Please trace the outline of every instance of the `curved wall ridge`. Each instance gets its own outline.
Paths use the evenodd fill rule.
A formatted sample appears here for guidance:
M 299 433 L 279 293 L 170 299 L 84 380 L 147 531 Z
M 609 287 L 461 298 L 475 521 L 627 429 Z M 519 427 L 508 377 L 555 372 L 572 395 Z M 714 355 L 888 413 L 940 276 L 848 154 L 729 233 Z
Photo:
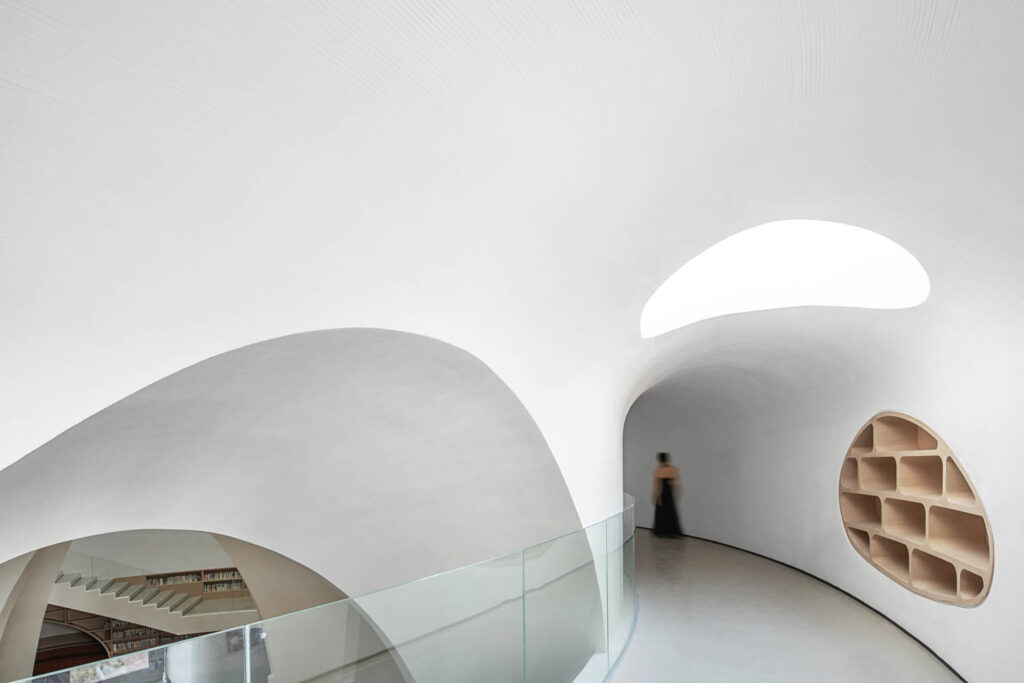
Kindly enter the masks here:
M 456 347 L 424 336 L 378 329 L 342 329 L 297 334 L 254 344 L 213 357 L 158 381 L 76 425 L 0 473 L 0 561 L 63 540 L 137 528 L 206 530 L 242 539 L 280 553 L 312 569 L 349 594 L 358 594 L 489 558 L 580 527 L 563 478 L 537 426 L 512 391 L 481 361 Z

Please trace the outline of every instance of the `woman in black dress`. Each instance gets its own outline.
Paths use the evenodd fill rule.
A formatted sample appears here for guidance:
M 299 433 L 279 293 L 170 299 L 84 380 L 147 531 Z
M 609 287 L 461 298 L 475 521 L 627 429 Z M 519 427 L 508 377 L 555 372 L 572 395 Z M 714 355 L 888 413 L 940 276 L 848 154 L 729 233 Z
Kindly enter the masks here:
M 677 468 L 669 464 L 669 454 L 661 451 L 657 456 L 659 465 L 654 472 L 655 523 L 654 528 L 655 534 L 660 537 L 675 537 L 682 534 L 676 507 L 675 494 L 678 490 L 679 482 L 679 474 Z

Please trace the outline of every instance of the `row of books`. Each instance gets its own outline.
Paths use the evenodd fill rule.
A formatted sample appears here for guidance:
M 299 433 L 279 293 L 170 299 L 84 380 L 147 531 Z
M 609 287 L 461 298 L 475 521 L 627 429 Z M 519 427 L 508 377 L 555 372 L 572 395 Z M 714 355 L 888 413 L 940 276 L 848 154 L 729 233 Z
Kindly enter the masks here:
M 113 640 L 117 640 L 136 637 L 136 636 L 149 635 L 155 632 L 154 630 L 146 627 L 133 628 L 113 631 L 111 636 Z
M 243 581 L 239 580 L 234 581 L 227 581 L 209 584 L 204 584 L 203 588 L 204 592 L 216 592 L 242 590 L 245 589 L 245 585 Z
M 111 643 L 111 652 L 116 653 L 142 649 L 156 647 L 195 637 L 200 634 L 186 634 L 182 635 L 164 634 L 141 639 L 122 642 L 117 642 Z M 157 634 L 162 633 L 152 629 L 149 629 L 152 633 Z
M 171 585 L 175 584 L 194 583 L 201 581 L 203 577 L 198 573 L 190 573 L 186 574 L 174 575 L 169 576 L 147 577 L 147 585 L 154 586 Z
M 224 570 L 220 571 L 205 571 L 205 580 L 241 579 L 240 573 L 236 570 Z
M 155 636 L 150 638 L 121 642 L 116 642 L 111 644 L 111 651 L 115 653 L 145 648 L 154 647 L 160 644 L 160 639 Z

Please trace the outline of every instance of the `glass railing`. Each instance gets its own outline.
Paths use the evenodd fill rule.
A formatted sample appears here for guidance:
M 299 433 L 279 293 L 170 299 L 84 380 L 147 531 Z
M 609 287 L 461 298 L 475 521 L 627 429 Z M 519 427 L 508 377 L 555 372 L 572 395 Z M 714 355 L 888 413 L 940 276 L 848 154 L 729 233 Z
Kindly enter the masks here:
M 87 553 L 82 552 L 71 549 L 66 554 L 61 566 L 61 573 L 65 575 L 79 575 L 83 577 L 94 577 L 98 579 L 110 580 L 116 577 L 128 577 L 145 575 L 153 572 L 143 568 L 137 567 Z
M 241 627 L 25 680 L 51 683 L 90 683 L 113 680 L 122 683 L 297 683 L 305 681 L 348 683 L 425 683 L 542 681 L 546 683 L 605 681 L 626 647 L 636 615 L 635 550 L 633 500 L 628 496 L 622 512 L 602 522 L 510 554 L 448 572 Z

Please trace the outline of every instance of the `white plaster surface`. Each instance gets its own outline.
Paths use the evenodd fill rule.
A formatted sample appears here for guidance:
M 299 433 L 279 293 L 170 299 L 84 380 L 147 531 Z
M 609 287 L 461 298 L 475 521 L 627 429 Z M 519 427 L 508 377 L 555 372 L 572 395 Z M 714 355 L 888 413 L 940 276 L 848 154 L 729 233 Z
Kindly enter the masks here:
M 338 330 L 295 335 L 246 347 L 205 361 L 143 389 L 71 429 L 0 473 L 0 549 L 14 549 L 125 530 L 171 528 L 216 532 L 272 550 L 316 572 L 348 595 L 357 595 L 495 557 L 568 532 L 580 526 L 568 490 L 535 423 L 509 388 L 476 358 L 448 344 L 417 335 L 380 330 Z M 54 491 L 81 491 L 96 495 L 47 495 Z
M 659 539 L 646 529 L 637 529 L 637 569 L 640 609 L 636 632 L 631 643 L 611 680 L 619 682 L 672 683 L 683 681 L 811 683 L 859 683 L 866 680 L 909 683 L 935 683 L 959 680 L 934 656 L 886 620 L 835 589 L 791 569 L 741 551 L 695 539 Z
M 17 0 L 0 5 L 0 110 L 5 112 L 0 170 L 0 464 L 13 462 L 89 415 L 183 367 L 245 344 L 302 331 L 354 326 L 389 327 L 428 335 L 462 347 L 492 367 L 526 404 L 549 443 L 585 525 L 617 512 L 621 492 L 619 439 L 622 416 L 652 375 L 676 362 L 668 345 L 640 342 L 639 312 L 655 289 L 686 261 L 731 233 L 779 218 L 821 218 L 873 229 L 911 250 L 933 278 L 927 316 L 951 333 L 970 324 L 946 313 L 955 300 L 975 301 L 977 315 L 1016 315 L 997 292 L 1019 292 L 1013 238 L 1022 212 L 1019 115 L 1024 105 L 1020 3 L 940 1 L 829 3 L 807 0 L 777 6 L 734 0 L 712 2 L 521 0 L 509 3 L 356 0 L 339 4 L 273 0 L 242 6 L 223 0 L 141 4 L 130 0 Z

